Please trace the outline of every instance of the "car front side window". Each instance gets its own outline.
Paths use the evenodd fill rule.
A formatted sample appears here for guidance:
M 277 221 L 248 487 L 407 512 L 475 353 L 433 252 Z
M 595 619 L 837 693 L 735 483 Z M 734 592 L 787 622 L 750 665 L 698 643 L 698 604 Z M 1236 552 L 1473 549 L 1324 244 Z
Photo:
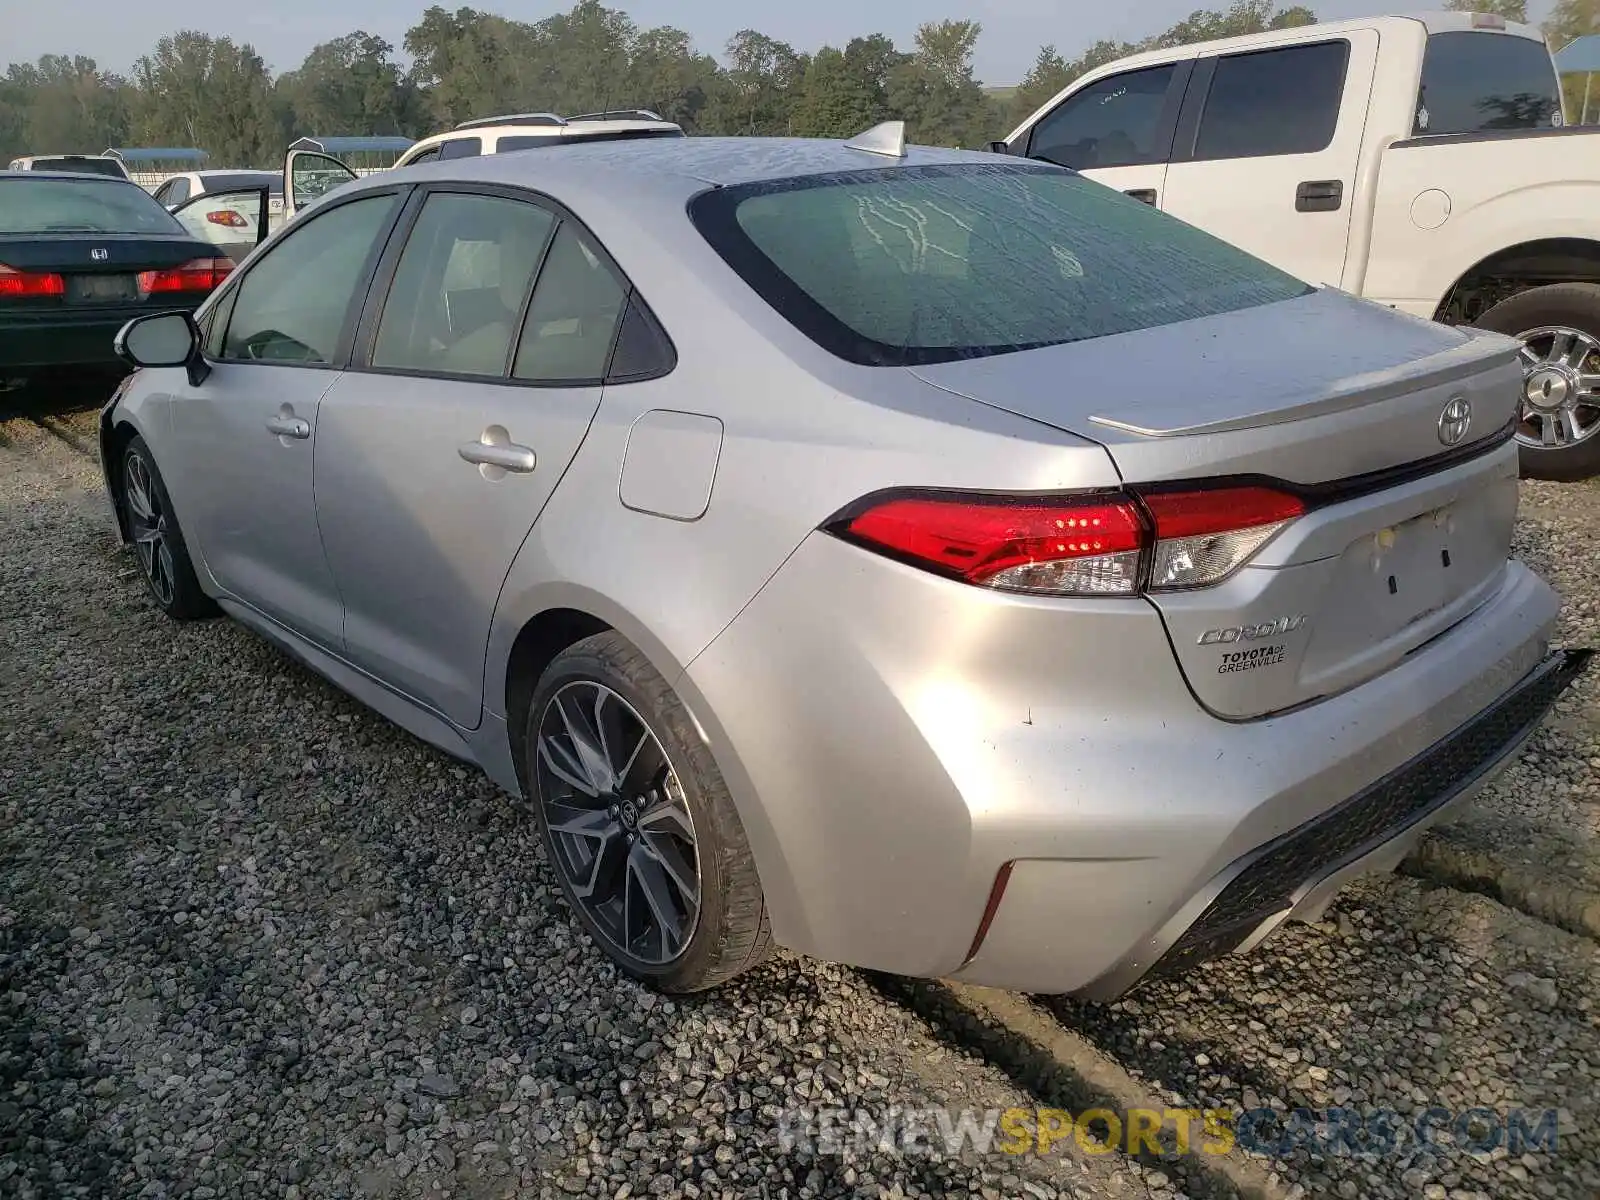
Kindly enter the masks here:
M 399 202 L 400 193 L 390 192 L 359 198 L 327 210 L 299 225 L 255 263 L 238 285 L 219 358 L 226 360 L 265 361 L 311 365 L 333 364 L 359 292 Z

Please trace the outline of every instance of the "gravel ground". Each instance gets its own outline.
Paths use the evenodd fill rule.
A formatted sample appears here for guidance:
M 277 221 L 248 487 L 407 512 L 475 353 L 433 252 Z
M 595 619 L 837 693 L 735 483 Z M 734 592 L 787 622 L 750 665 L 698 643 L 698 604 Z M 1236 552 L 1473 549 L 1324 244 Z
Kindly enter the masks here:
M 775 1109 L 833 1104 L 998 1107 L 1074 1103 L 1097 1094 L 1091 1077 L 1024 1030 L 999 1037 L 938 991 L 783 955 L 733 988 L 687 1002 L 660 1000 L 613 973 L 568 922 L 524 812 L 481 779 L 359 707 L 227 621 L 176 627 L 149 607 L 132 563 L 112 545 L 94 454 L 92 412 L 0 420 L 0 1190 L 0 1196 L 343 1197 L 970 1195 L 1004 1198 L 1230 1195 L 1239 1177 L 1199 1158 L 1163 1164 L 1060 1146 L 1048 1157 L 819 1157 L 778 1143 Z M 1250 958 L 1220 963 L 1107 1008 L 1038 1000 L 1044 1023 L 1104 1055 L 1110 1070 L 1166 1102 L 1203 1105 L 1550 1106 L 1564 1109 L 1560 1156 L 1343 1159 L 1306 1153 L 1255 1165 L 1262 1196 L 1581 1197 L 1600 1195 L 1600 968 L 1596 945 L 1481 897 L 1396 876 L 1352 888 L 1319 927 L 1292 929 Z M 1541 735 L 1537 756 L 1480 806 L 1485 821 L 1563 823 L 1576 859 L 1593 861 L 1593 683 Z M 1569 628 L 1595 627 L 1596 572 L 1564 549 L 1547 564 L 1574 596 Z M 1554 529 L 1532 521 L 1523 538 L 1535 558 Z M 1530 489 L 1553 509 L 1568 492 Z

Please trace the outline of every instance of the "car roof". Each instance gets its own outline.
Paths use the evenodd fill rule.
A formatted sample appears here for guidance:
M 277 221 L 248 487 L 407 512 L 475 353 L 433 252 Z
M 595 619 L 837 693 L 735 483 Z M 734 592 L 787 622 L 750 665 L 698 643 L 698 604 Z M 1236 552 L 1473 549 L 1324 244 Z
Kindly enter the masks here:
M 847 148 L 844 142 L 825 139 L 785 138 L 690 137 L 598 142 L 576 142 L 555 154 L 504 154 L 430 162 L 406 168 L 409 178 L 472 181 L 536 187 L 576 206 L 592 193 L 613 193 L 619 187 L 650 187 L 682 195 L 718 186 L 840 172 L 947 163 L 995 164 L 994 154 L 909 145 L 903 158 Z M 383 186 L 385 172 L 358 181 L 356 185 Z

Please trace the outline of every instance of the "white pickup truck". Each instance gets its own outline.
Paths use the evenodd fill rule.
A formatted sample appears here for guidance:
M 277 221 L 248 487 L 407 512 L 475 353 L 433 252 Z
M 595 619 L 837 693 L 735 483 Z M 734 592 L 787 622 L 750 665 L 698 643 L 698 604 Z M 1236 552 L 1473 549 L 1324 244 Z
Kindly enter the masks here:
M 1525 389 L 1518 429 L 1524 475 L 1569 481 L 1600 473 L 1600 127 L 1566 127 L 1558 73 L 1539 31 L 1486 14 L 1440 13 L 1331 22 L 1149 52 L 1107 64 L 1078 78 L 991 149 L 1067 165 L 1225 239 L 1312 283 L 1335 286 L 1418 316 L 1498 330 L 1524 341 Z

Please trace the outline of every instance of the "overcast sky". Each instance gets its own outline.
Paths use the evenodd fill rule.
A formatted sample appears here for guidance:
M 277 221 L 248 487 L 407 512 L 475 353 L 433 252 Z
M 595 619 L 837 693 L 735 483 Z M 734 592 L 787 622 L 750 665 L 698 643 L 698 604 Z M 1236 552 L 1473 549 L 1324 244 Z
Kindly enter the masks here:
M 974 17 L 984 25 L 976 56 L 977 77 L 989 84 L 1011 84 L 1023 76 L 1042 43 L 1053 42 L 1068 57 L 1100 38 L 1134 40 L 1167 27 L 1201 7 L 1226 8 L 1229 0 L 1139 0 L 1135 3 L 1108 3 L 1085 0 L 879 0 L 875 8 L 855 0 L 813 0 L 765 5 L 726 0 L 635 0 L 611 5 L 625 9 L 640 26 L 669 24 L 689 31 L 701 49 L 719 55 L 730 34 L 747 25 L 808 51 L 826 43 L 840 45 L 858 34 L 881 31 L 907 47 L 919 22 L 950 16 Z M 294 68 L 313 45 L 360 28 L 387 38 L 399 49 L 405 31 L 428 5 L 428 0 L 345 0 L 337 6 L 324 0 L 249 0 L 236 4 L 198 3 L 193 0 L 0 0 L 0 61 L 33 59 L 44 53 L 80 53 L 94 58 L 104 67 L 123 72 L 161 36 L 184 27 L 252 43 L 276 72 Z M 1325 0 L 1312 6 L 1324 20 L 1407 9 L 1364 0 Z M 530 22 L 570 7 L 570 3 L 479 3 L 471 5 Z M 1531 0 L 1530 11 L 1535 21 L 1544 18 L 1553 0 Z M 443 7 L 453 10 L 466 0 L 448 0 Z

